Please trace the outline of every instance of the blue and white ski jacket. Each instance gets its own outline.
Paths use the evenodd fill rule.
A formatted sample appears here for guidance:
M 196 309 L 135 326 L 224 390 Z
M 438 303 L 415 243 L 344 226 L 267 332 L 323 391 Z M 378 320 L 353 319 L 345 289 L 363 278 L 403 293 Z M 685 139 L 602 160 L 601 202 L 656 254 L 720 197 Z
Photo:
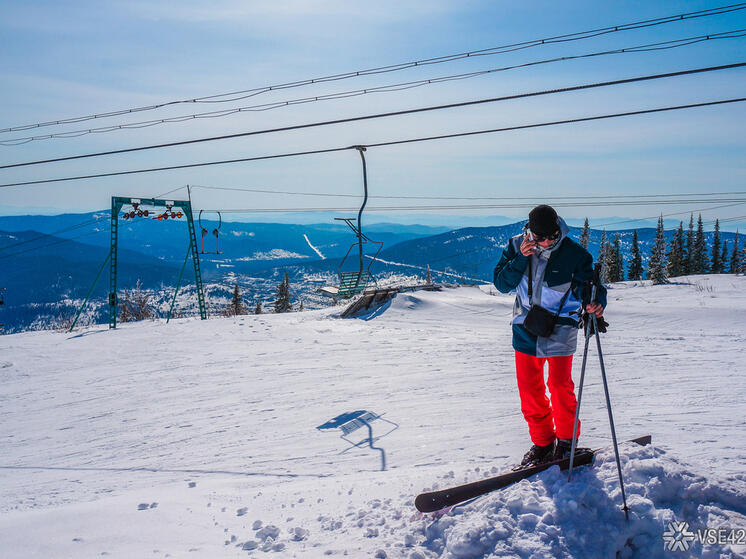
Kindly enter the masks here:
M 531 255 L 533 302 L 556 314 L 560 303 L 567 290 L 571 290 L 560 312 L 556 328 L 550 337 L 537 337 L 527 331 L 523 326 L 524 319 L 531 306 L 528 295 L 528 258 L 519 252 L 524 235 L 520 234 L 510 240 L 494 270 L 494 284 L 503 294 L 516 290 L 512 322 L 513 348 L 519 352 L 540 357 L 564 356 L 574 354 L 577 346 L 578 325 L 582 309 L 583 291 L 585 283 L 593 278 L 593 258 L 590 253 L 568 236 L 569 228 L 560 217 L 560 239 L 552 248 Z M 601 285 L 597 294 L 597 302 L 606 307 L 606 289 Z

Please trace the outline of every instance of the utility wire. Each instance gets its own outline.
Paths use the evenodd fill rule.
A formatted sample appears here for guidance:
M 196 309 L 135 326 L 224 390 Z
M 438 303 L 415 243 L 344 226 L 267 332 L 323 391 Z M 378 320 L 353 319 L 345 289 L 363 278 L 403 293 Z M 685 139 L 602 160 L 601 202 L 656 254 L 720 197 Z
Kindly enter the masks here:
M 394 72 L 407 69 L 477 57 L 499 54 L 550 44 L 574 41 L 619 32 L 650 27 L 675 22 L 717 15 L 746 9 L 746 3 L 739 3 L 720 7 L 639 21 L 635 22 L 509 44 L 490 48 L 470 51 L 343 73 L 255 88 L 201 97 L 171 101 L 155 104 L 45 122 L 15 126 L 0 129 L 0 133 L 25 130 L 50 126 L 75 123 L 84 121 L 147 111 L 178 104 L 232 102 L 272 91 L 320 83 L 343 80 L 363 76 Z
M 746 66 L 746 62 L 741 62 L 725 65 L 692 69 L 674 72 L 579 85 L 562 88 L 517 94 L 513 95 L 403 110 L 311 123 L 210 137 L 129 148 L 12 164 L 2 165 L 0 169 L 5 169 L 104 156 L 135 152 L 230 139 L 287 131 L 304 129 L 406 115 L 449 109 L 548 95 L 613 86 L 652 80 L 690 75 L 723 70 L 741 68 Z M 391 143 L 368 144 L 369 147 L 385 145 L 394 145 Z
M 70 238 L 60 238 L 44 245 L 33 247 L 7 254 L 0 255 L 0 259 L 3 259 L 32 252 L 60 244 L 70 242 L 82 238 L 98 234 L 109 232 L 107 228 L 90 231 Z M 32 241 L 30 240 L 17 243 L 4 247 L 0 250 L 15 248 L 26 243 Z M 128 223 L 131 225 L 142 223 L 144 220 L 138 220 Z M 39 239 L 43 237 L 51 237 L 53 234 L 47 234 L 32 240 Z M 70 227 L 72 228 L 82 226 L 82 223 Z M 103 216 L 98 220 L 107 218 L 110 216 Z
M 105 133 L 120 130 L 145 128 L 168 123 L 174 123 L 207 118 L 217 118 L 244 112 L 260 112 L 302 104 L 355 97 L 375 93 L 399 91 L 445 82 L 461 80 L 519 68 L 524 68 L 543 64 L 616 54 L 644 52 L 676 48 L 710 40 L 740 38 L 746 36 L 746 28 L 731 31 L 630 47 L 571 56 L 565 56 L 472 72 L 355 90 L 235 108 L 138 122 L 105 126 L 44 135 L 21 137 L 0 141 L 0 145 L 13 146 L 46 139 L 75 138 L 94 133 Z
M 659 198 L 689 196 L 744 195 L 746 191 L 733 191 L 727 192 L 681 193 L 653 194 L 613 195 L 587 196 L 565 196 L 552 198 L 552 200 L 563 199 L 561 200 L 578 199 L 582 200 L 597 199 L 638 198 Z M 298 196 L 361 198 L 360 194 L 339 194 L 331 193 L 286 191 L 232 187 L 223 187 L 200 185 L 189 185 L 193 189 L 207 189 L 212 190 L 289 195 Z M 508 197 L 504 196 L 488 197 L 448 196 L 405 196 L 383 195 L 369 195 L 368 199 L 387 199 L 458 200 L 536 200 L 538 196 L 518 197 Z
M 690 210 L 683 212 L 677 212 L 665 214 L 660 214 L 653 216 L 634 219 L 624 220 L 603 224 L 592 226 L 597 229 L 619 224 L 628 223 L 657 219 L 661 216 L 666 217 L 684 215 L 687 213 L 691 213 L 702 212 L 736 206 L 745 202 L 739 202 L 735 203 L 732 203 L 705 208 Z
M 507 127 L 441 135 L 367 144 L 365 148 L 401 145 L 411 143 L 495 133 L 593 121 L 639 115 L 659 113 L 671 111 L 728 104 L 746 101 L 746 97 L 722 100 L 641 110 L 579 118 Z M 315 154 L 339 152 L 357 148 L 358 146 L 340 147 L 244 158 L 140 169 L 58 178 L 0 184 L 0 188 L 50 183 L 125 175 L 217 165 L 292 157 Z
M 40 240 L 49 238 L 58 234 L 70 231 L 89 225 L 93 224 L 109 216 L 102 216 L 102 217 L 91 219 L 75 224 L 69 226 L 59 230 L 48 233 L 44 233 L 38 236 L 2 247 L 0 247 L 0 252 Z
M 571 208 L 582 207 L 606 208 L 611 207 L 645 206 L 678 205 L 701 203 L 726 202 L 730 204 L 741 203 L 746 203 L 746 198 L 727 198 L 725 199 L 686 199 L 631 201 L 560 202 L 551 204 L 555 207 L 567 207 Z M 443 205 L 385 206 L 366 206 L 366 211 L 425 211 L 504 209 L 529 209 L 535 206 L 536 202 L 529 203 L 495 204 Z M 359 208 L 347 207 L 299 207 L 295 208 L 259 208 L 237 209 L 204 209 L 204 211 L 227 213 L 245 213 L 322 212 L 348 212 L 357 211 Z

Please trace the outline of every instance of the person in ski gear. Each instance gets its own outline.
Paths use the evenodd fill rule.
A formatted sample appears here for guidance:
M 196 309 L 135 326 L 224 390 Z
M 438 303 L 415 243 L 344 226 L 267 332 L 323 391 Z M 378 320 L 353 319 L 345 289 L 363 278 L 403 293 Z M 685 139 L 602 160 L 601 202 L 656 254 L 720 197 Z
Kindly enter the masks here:
M 574 418 L 577 404 L 571 373 L 573 355 L 577 346 L 577 334 L 581 321 L 586 284 L 593 279 L 593 258 L 589 252 L 568 236 L 569 228 L 550 205 L 540 205 L 531 210 L 524 232 L 510 239 L 494 271 L 494 284 L 503 294 L 516 290 L 512 322 L 512 342 L 515 352 L 516 372 L 522 412 L 528 424 L 529 434 L 533 445 L 520 464 L 525 466 L 568 456 L 571 448 Z M 534 335 L 523 325 L 532 304 L 542 306 L 546 314 L 554 317 L 555 323 L 550 335 L 545 337 Z M 585 301 L 585 311 L 602 318 L 606 302 L 606 290 L 602 285 L 597 287 L 596 302 Z M 544 378 L 545 363 L 549 366 L 546 385 Z M 549 387 L 550 398 L 545 394 Z

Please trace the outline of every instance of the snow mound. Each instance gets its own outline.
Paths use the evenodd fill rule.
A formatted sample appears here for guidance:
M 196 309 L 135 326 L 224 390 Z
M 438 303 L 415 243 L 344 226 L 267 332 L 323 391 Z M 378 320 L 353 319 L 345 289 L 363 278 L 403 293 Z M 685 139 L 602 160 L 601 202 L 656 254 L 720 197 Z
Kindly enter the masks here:
M 719 483 L 694 474 L 660 450 L 651 447 L 637 448 L 625 445 L 621 453 L 625 486 L 630 513 L 628 522 L 620 509 L 621 497 L 613 451 L 607 450 L 598 453 L 593 467 L 578 469 L 568 484 L 566 474 L 556 467 L 506 489 L 486 496 L 431 523 L 423 522 L 417 534 L 422 546 L 437 558 L 459 559 L 484 557 L 559 558 L 585 558 L 614 557 L 623 559 L 664 557 L 664 543 L 661 536 L 669 522 L 687 519 L 692 530 L 708 527 L 734 527 L 742 525 L 746 511 L 746 492 L 727 480 Z M 695 541 L 688 552 L 697 557 L 743 557 L 746 547 L 732 546 L 707 547 Z

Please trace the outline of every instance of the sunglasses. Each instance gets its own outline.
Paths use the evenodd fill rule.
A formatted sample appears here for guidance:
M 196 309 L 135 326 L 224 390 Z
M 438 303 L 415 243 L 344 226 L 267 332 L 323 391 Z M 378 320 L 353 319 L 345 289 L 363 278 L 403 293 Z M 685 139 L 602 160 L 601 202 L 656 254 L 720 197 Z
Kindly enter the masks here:
M 555 241 L 560 236 L 560 232 L 559 230 L 549 235 L 544 235 L 531 232 L 535 241 L 540 242 L 547 240 Z

